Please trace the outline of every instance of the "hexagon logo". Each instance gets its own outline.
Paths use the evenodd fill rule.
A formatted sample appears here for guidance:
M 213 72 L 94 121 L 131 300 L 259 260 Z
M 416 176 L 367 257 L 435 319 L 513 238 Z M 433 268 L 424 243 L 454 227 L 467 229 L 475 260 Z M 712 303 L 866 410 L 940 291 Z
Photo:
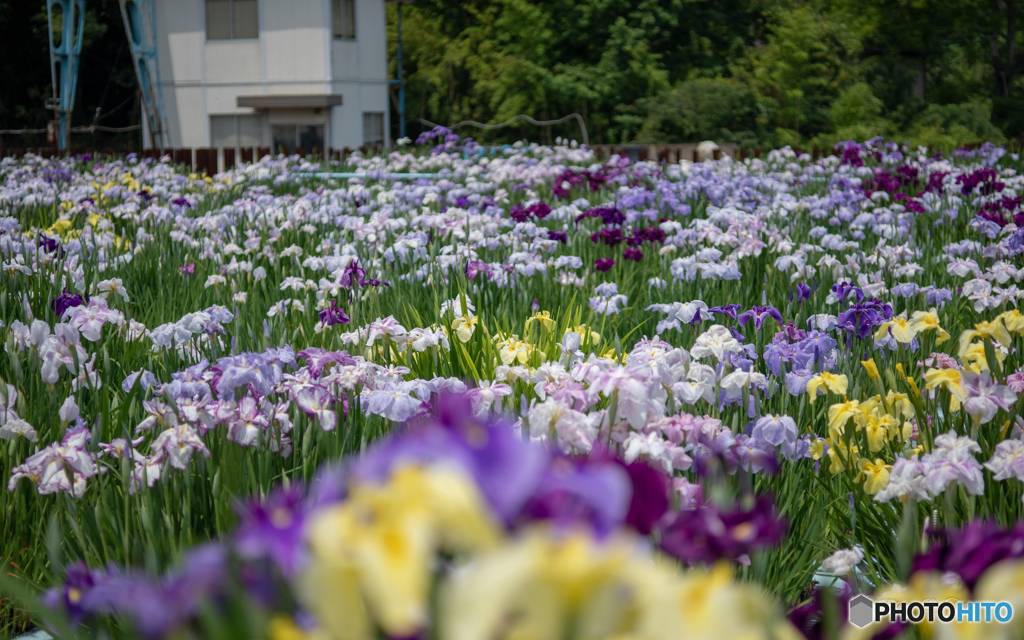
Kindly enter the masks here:
M 872 599 L 864 594 L 861 594 L 856 596 L 849 601 L 849 621 L 858 628 L 863 628 L 873 621 L 873 610 L 874 608 Z

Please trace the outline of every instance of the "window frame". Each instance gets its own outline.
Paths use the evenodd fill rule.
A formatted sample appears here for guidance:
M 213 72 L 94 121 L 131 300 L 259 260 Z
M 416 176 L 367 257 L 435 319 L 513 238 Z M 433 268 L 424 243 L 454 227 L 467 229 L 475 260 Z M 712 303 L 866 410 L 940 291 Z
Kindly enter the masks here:
M 386 123 L 387 125 L 385 112 L 371 111 L 362 111 L 363 127 L 363 145 L 378 145 L 382 147 L 386 144 L 387 140 Z M 367 116 L 380 117 L 380 137 L 379 141 L 371 141 L 367 139 Z
M 208 7 L 211 0 L 204 0 L 204 22 L 206 42 L 232 42 L 239 41 L 246 42 L 259 41 L 261 32 L 260 5 L 260 0 L 249 0 L 255 2 L 256 8 L 256 35 L 251 37 L 236 37 L 236 19 L 235 8 L 236 0 L 220 0 L 228 5 L 228 14 L 229 38 L 210 38 L 209 17 L 209 11 Z
M 349 41 L 355 41 L 358 35 L 358 31 L 356 27 L 357 23 L 357 0 L 330 0 L 330 4 L 331 30 L 332 40 Z M 336 35 L 334 31 L 335 3 L 339 8 L 339 12 L 344 2 L 350 2 L 352 7 L 352 36 Z
M 227 148 L 234 149 L 257 148 L 263 146 L 265 137 L 266 116 L 259 113 L 254 113 L 250 114 L 209 114 L 210 122 L 210 146 L 214 148 Z M 233 145 L 229 146 L 220 146 L 216 145 L 213 138 L 214 118 L 231 118 L 233 129 Z M 240 140 L 241 134 L 241 118 L 252 118 L 257 125 L 259 132 L 259 142 L 253 145 L 242 145 Z

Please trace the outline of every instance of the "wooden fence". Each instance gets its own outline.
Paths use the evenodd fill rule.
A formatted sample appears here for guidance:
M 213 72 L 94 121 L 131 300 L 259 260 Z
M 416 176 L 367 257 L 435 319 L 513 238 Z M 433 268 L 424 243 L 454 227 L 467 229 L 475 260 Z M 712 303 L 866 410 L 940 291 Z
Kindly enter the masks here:
M 234 168 L 238 162 L 250 163 L 271 154 L 270 147 L 247 147 L 238 149 L 228 148 L 179 148 L 145 149 L 139 153 L 140 157 L 157 159 L 167 156 L 175 165 L 183 165 L 193 171 L 210 175 Z M 66 155 L 52 147 L 34 148 L 8 148 L 0 147 L 0 158 L 11 157 L 19 158 L 29 154 L 50 158 Z M 308 151 L 302 148 L 296 149 L 296 153 L 302 157 L 326 158 L 341 161 L 354 151 L 346 147 L 340 150 L 332 149 L 322 150 L 316 147 Z M 134 152 L 130 149 L 118 153 L 112 148 L 107 149 L 86 149 L 73 151 L 71 155 L 94 155 L 101 153 L 111 156 L 120 156 Z M 365 154 L 371 149 L 364 146 L 359 149 Z

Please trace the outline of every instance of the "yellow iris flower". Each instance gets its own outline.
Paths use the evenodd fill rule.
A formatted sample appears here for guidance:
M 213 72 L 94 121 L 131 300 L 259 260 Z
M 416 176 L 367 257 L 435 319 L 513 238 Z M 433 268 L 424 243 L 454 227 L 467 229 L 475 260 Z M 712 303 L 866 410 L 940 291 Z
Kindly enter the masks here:
M 933 390 L 941 386 L 950 392 L 951 396 L 949 410 L 953 412 L 957 411 L 962 403 L 967 400 L 967 395 L 961 384 L 961 379 L 960 372 L 955 369 L 937 369 L 931 368 L 926 371 L 924 378 L 926 385 L 926 389 Z
M 454 319 L 451 328 L 463 343 L 469 342 L 479 322 L 478 316 L 468 314 Z
M 859 401 L 855 400 L 844 402 L 831 405 L 828 411 L 828 422 L 829 434 L 833 437 L 837 439 L 844 433 L 846 425 L 851 418 L 855 418 L 860 412 Z
M 545 331 L 549 331 L 553 330 L 555 326 L 555 322 L 551 317 L 549 311 L 541 311 L 528 318 L 525 323 L 525 327 L 528 328 L 532 322 L 539 322 Z
M 875 459 L 874 463 L 867 459 L 860 459 L 859 464 L 860 472 L 857 477 L 857 481 L 864 480 L 864 489 L 867 494 L 874 495 L 881 491 L 888 485 L 890 473 L 891 465 L 887 465 L 882 459 Z
M 406 466 L 396 471 L 385 485 L 355 485 L 344 504 L 317 513 L 308 525 L 308 539 L 311 556 L 308 568 L 300 578 L 299 595 L 306 607 L 312 611 L 326 632 L 336 640 L 366 640 L 375 637 L 373 629 L 378 626 L 391 636 L 412 636 L 429 623 L 431 579 L 437 553 L 490 549 L 495 546 L 501 533 L 473 482 L 457 470 Z
M 860 362 L 871 379 L 876 382 L 880 380 L 880 377 L 876 362 L 872 359 L 868 360 Z
M 1012 309 L 999 315 L 996 319 L 1002 322 L 1002 323 L 1011 334 L 1019 334 L 1024 333 L 1024 314 L 1021 314 L 1018 309 Z
M 816 461 L 820 460 L 825 454 L 825 450 L 826 440 L 819 438 L 810 443 L 809 448 L 809 454 L 812 459 Z
M 874 337 L 876 341 L 882 341 L 891 330 L 893 338 L 898 342 L 904 344 L 911 342 L 914 338 L 917 332 L 906 318 L 900 316 L 896 316 L 879 326 Z
M 810 396 L 810 402 L 813 403 L 816 399 L 819 388 L 824 391 L 828 391 L 838 395 L 844 395 L 848 388 L 848 377 L 844 374 L 837 375 L 827 372 L 823 372 L 814 376 L 808 381 L 807 388 L 807 392 Z
M 970 346 L 972 338 L 979 337 L 994 340 L 1005 348 L 1009 347 L 1012 341 L 1011 336 L 1002 322 L 1001 317 L 997 317 L 993 322 L 983 322 L 976 324 L 974 330 L 965 330 L 960 336 L 958 357 L 963 358 Z
M 885 403 L 888 411 L 896 417 L 905 419 L 914 415 L 914 407 L 908 395 L 903 393 L 899 393 L 889 390 L 886 396 Z
M 931 330 L 935 330 L 938 336 L 936 340 L 936 344 L 941 344 L 950 338 L 950 335 L 940 326 L 936 308 L 933 308 L 928 311 L 915 311 L 911 317 L 909 327 L 916 333 L 923 333 Z
M 578 530 L 557 536 L 543 526 L 526 533 L 521 540 L 479 559 L 451 578 L 441 598 L 440 636 L 448 640 L 479 640 L 483 638 L 558 640 L 565 637 L 582 638 L 669 640 L 696 638 L 796 640 L 800 635 L 782 616 L 774 602 L 755 586 L 735 582 L 733 567 L 721 564 L 710 571 L 694 570 L 682 574 L 666 559 L 644 553 L 638 539 L 625 533 L 601 542 Z
M 846 446 L 843 442 L 830 438 L 826 439 L 828 446 L 827 452 L 830 460 L 830 473 L 837 474 L 846 470 L 846 463 L 851 461 L 859 452 L 859 447 L 855 445 Z

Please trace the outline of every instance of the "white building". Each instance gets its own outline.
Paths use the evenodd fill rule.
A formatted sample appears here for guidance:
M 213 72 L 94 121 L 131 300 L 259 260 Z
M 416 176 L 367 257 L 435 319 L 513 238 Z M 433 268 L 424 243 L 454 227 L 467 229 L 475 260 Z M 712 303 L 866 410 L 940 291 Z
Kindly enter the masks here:
M 365 144 L 389 144 L 388 83 L 385 0 L 156 0 L 160 71 L 171 147 L 269 147 L 275 152 L 281 149 L 357 148 Z

